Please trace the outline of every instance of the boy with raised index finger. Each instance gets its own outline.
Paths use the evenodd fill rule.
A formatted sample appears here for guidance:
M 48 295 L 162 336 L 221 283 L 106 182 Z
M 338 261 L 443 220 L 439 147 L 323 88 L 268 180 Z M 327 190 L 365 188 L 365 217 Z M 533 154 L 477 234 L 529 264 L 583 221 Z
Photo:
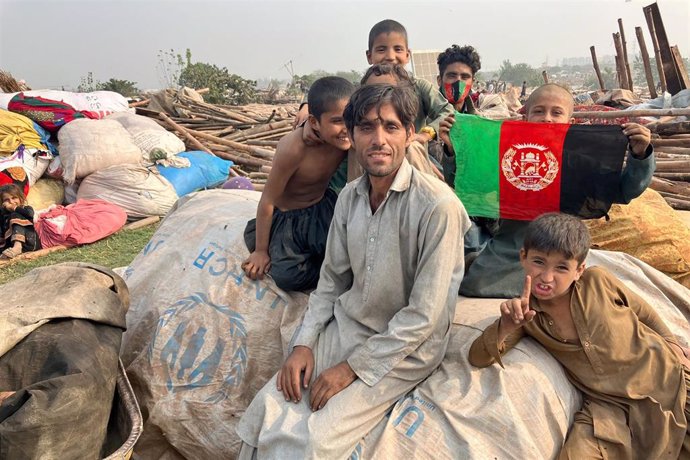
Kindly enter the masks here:
M 595 267 L 586 269 L 584 263 L 590 244 L 588 229 L 576 216 L 550 212 L 539 217 L 529 224 L 520 254 L 520 261 L 526 275 L 521 296 L 501 303 L 500 317 L 475 340 L 470 349 L 469 360 L 476 367 L 485 367 L 497 362 L 503 367 L 501 358 L 524 336 L 532 337 L 563 365 L 570 382 L 583 393 L 583 406 L 577 414 L 558 458 L 564 459 L 602 458 L 617 459 L 667 459 L 688 458 L 690 442 L 687 432 L 687 418 L 690 414 L 687 397 L 689 377 L 687 353 L 651 306 L 603 268 Z

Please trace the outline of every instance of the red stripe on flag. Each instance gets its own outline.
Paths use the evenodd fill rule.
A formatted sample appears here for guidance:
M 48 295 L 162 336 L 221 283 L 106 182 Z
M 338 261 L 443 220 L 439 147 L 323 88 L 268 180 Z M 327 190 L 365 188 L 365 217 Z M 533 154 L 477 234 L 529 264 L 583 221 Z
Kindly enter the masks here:
M 560 186 L 564 140 L 570 125 L 561 124 L 516 122 L 503 122 L 499 147 L 499 194 L 501 219 L 532 220 L 545 212 L 560 211 Z

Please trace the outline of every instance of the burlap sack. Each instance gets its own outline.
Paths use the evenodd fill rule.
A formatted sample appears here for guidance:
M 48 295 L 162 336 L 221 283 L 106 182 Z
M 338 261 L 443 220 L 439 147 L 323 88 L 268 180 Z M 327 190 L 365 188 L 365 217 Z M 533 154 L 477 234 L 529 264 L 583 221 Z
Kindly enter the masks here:
M 690 289 L 690 228 L 679 218 L 677 214 L 656 191 L 648 188 L 643 194 L 627 205 L 614 204 L 609 211 L 610 221 L 603 219 L 585 221 L 591 233 L 594 248 L 627 253 L 645 262 L 669 276 L 686 287 Z
M 135 219 L 150 216 L 164 216 L 171 208 L 177 200 L 177 195 L 172 185 L 160 174 L 156 168 L 147 168 L 143 166 L 134 164 L 123 164 L 111 166 L 93 173 L 84 178 L 78 189 L 77 198 L 86 200 L 101 199 L 117 205 L 124 209 L 130 219 Z
M 183 197 L 124 274 L 132 297 L 122 356 L 145 418 L 144 431 L 134 453 L 148 459 L 192 458 L 197 459 L 236 458 L 239 440 L 234 430 L 238 420 L 257 391 L 269 380 L 281 365 L 294 332 L 306 308 L 306 294 L 281 292 L 271 281 L 250 282 L 239 266 L 248 254 L 241 237 L 246 222 L 254 216 L 260 193 L 241 190 L 210 190 Z M 448 351 L 439 370 L 398 402 L 389 414 L 355 449 L 351 458 L 553 458 L 559 451 L 575 412 L 580 408 L 581 397 L 569 383 L 561 366 L 531 339 L 525 339 L 505 357 L 506 370 L 496 365 L 480 370 L 468 365 L 467 356 L 471 343 L 498 314 L 500 299 L 459 299 Z M 587 263 L 607 267 L 656 307 L 672 329 L 686 343 L 689 336 L 690 296 L 687 290 L 650 267 L 624 254 L 594 251 Z
M 114 120 L 102 120 L 78 119 L 68 123 L 60 129 L 58 133 L 60 158 L 63 168 L 63 179 L 69 184 L 73 183 L 78 179 L 111 166 L 121 164 L 139 164 L 142 159 L 142 152 L 134 143 L 131 136 L 120 123 Z
M 271 280 L 252 281 L 243 274 L 239 264 L 249 255 L 242 237 L 247 220 L 255 216 L 260 193 L 242 190 L 212 190 L 184 196 L 124 274 L 133 300 L 127 319 L 128 329 L 123 341 L 122 359 L 144 415 L 144 431 L 135 449 L 136 454 L 148 459 L 185 457 L 199 459 L 236 458 L 240 442 L 234 430 L 237 421 L 255 394 L 278 369 L 283 361 L 287 345 L 306 308 L 307 296 L 302 293 L 287 294 L 276 287 Z

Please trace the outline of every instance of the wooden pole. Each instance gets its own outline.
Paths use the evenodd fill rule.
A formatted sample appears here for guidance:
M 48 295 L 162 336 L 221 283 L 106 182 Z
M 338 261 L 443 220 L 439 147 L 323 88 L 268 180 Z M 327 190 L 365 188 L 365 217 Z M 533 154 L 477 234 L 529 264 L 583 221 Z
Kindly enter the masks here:
M 159 112 L 160 119 L 172 129 L 177 132 L 181 135 L 188 141 L 190 145 L 199 150 L 204 151 L 209 154 L 214 155 L 211 150 L 204 146 L 201 142 L 191 135 L 188 129 L 181 126 L 172 120 L 169 116 L 162 112 Z
M 649 56 L 644 39 L 642 29 L 641 27 L 637 26 L 635 30 L 640 50 L 644 68 L 646 79 L 650 93 L 650 97 L 653 99 L 657 98 L 656 90 L 650 64 Z
M 195 130 L 188 129 L 189 133 L 202 139 L 230 147 L 242 152 L 246 152 L 257 157 L 264 158 L 272 160 L 275 153 L 270 151 L 232 141 Z
M 599 84 L 601 90 L 605 92 L 605 87 L 603 79 L 601 74 L 596 55 L 595 47 L 590 45 L 590 49 L 592 58 L 593 65 Z
M 546 70 L 544 70 L 542 71 L 542 75 L 544 83 L 544 84 L 548 84 L 549 83 L 548 74 Z
M 264 124 L 248 129 L 239 131 L 224 138 L 228 140 L 239 141 L 251 139 L 253 135 L 277 130 L 281 128 L 291 127 L 293 121 L 289 120 L 285 120 L 279 122 Z
M 618 22 L 622 47 L 623 57 L 623 62 L 626 73 L 626 76 L 629 84 L 628 89 L 632 91 L 633 89 L 633 81 L 627 53 L 627 42 L 625 38 L 624 30 L 623 25 L 622 18 L 618 18 Z
M 216 156 L 211 150 L 206 147 L 192 135 L 191 131 L 179 125 L 173 121 L 163 112 L 159 112 L 159 117 L 174 130 L 178 132 L 186 138 L 189 142 L 194 147 L 211 155 Z M 236 178 L 237 173 L 230 168 L 230 175 Z
M 620 117 L 663 116 L 685 116 L 690 115 L 690 108 L 683 108 L 681 109 L 673 108 L 667 109 L 649 109 L 627 110 L 603 111 L 581 112 L 576 112 L 572 114 L 573 118 L 616 118 Z
M 690 89 L 690 77 L 686 68 L 685 67 L 683 59 L 677 46 L 673 45 L 675 46 L 671 46 L 671 52 L 676 70 L 678 75 L 681 86 L 685 89 Z
M 616 72 L 616 77 L 619 89 L 620 88 L 622 87 L 622 81 L 620 65 L 620 59 L 618 55 L 616 55 L 618 54 L 614 55 L 615 60 Z
M 620 33 L 614 33 L 613 36 L 614 45 L 616 50 L 617 61 L 617 66 L 620 78 L 619 82 L 621 88 L 625 89 L 629 89 L 630 87 L 627 76 L 623 54 L 623 50 L 621 41 L 620 37 Z
M 651 11 L 645 10 L 646 18 L 655 54 L 655 59 L 656 63 L 661 87 L 662 93 L 667 91 L 667 87 L 665 75 L 663 68 L 663 66 L 659 44 L 657 37 L 653 19 L 651 13 Z

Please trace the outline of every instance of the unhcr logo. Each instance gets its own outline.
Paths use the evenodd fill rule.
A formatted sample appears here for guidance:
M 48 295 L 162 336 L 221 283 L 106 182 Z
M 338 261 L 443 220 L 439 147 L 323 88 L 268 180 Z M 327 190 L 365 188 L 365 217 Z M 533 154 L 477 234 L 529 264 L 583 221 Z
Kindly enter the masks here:
M 161 315 L 148 349 L 148 361 L 156 376 L 163 381 L 169 393 L 203 388 L 212 385 L 221 385 L 204 401 L 212 403 L 226 399 L 231 388 L 242 381 L 247 365 L 247 334 L 244 317 L 227 306 L 211 303 L 203 293 L 195 293 L 176 302 Z

